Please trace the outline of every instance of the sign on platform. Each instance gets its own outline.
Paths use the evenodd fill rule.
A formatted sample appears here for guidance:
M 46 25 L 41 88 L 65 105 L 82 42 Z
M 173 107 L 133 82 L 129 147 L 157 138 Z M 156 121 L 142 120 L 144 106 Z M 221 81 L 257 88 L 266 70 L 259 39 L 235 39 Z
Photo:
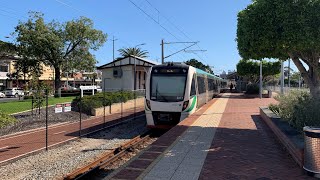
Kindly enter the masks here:
M 70 112 L 71 110 L 71 103 L 65 103 L 64 106 L 64 112 Z
M 84 90 L 88 90 L 97 89 L 97 86 L 80 86 L 80 89 Z
M 55 109 L 55 113 L 59 113 L 63 112 L 63 104 L 56 104 Z

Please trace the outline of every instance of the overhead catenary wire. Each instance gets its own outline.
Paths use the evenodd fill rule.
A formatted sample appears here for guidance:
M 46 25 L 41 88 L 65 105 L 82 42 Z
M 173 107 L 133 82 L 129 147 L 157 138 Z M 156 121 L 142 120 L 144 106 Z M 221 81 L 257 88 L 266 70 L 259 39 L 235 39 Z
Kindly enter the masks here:
M 181 39 L 177 37 L 177 36 L 172 33 L 158 21 L 144 10 L 139 6 L 131 0 L 127 0 L 130 2 L 138 9 L 148 17 L 155 23 L 157 24 L 164 30 L 169 34 L 179 41 L 181 41 Z
M 175 24 L 171 21 L 165 16 L 161 14 L 161 13 L 156 7 L 151 4 L 149 0 L 145 0 L 151 7 L 155 9 L 158 13 L 159 14 L 168 22 L 183 35 L 188 39 L 191 41 L 193 41 L 190 37 Z M 201 59 L 199 60 L 206 61 L 201 58 L 201 56 L 200 58 L 198 54 L 194 53 L 192 53 L 196 55 Z M 196 44 L 196 45 L 199 49 L 203 49 L 198 45 L 200 44 Z M 208 58 L 206 54 L 204 52 L 204 55 Z M 208 64 L 207 61 L 206 63 Z
M 64 2 L 65 1 L 59 0 L 53 0 L 73 10 L 84 14 L 89 15 L 87 12 L 78 8 L 74 7 L 73 6 L 69 4 Z M 117 36 L 113 33 L 108 33 L 108 35 L 107 42 L 108 40 L 112 40 L 112 39 L 108 37 L 114 37 L 112 36 L 118 37 L 120 36 Z M 128 45 L 126 46 L 131 46 L 131 43 L 129 43 L 121 39 L 117 39 L 124 44 Z M 98 21 L 103 22 L 104 22 L 104 20 L 97 17 L 95 17 Z
M 69 4 L 64 2 L 65 1 L 59 0 L 53 0 L 67 7 L 72 9 L 73 10 L 84 14 L 88 14 L 88 13 L 78 8 L 74 7 L 73 6 Z M 131 46 L 131 44 L 125 41 L 124 42 L 121 38 L 117 39 L 124 44 L 128 45 L 126 46 Z M 119 37 L 114 34 L 115 33 L 107 33 L 110 35 L 107 37 L 117 36 L 115 37 Z M 97 19 L 102 22 L 103 22 L 103 20 L 99 18 L 96 17 L 96 19 Z M 107 40 L 111 40 L 109 37 Z
M 86 12 L 80 9 L 73 7 L 69 4 L 66 3 L 61 0 L 53 0 L 55 1 L 74 10 L 75 11 L 77 11 L 81 13 L 87 14 Z M 118 38 L 118 41 L 122 42 L 122 43 L 127 45 L 125 46 L 130 46 L 128 47 L 132 46 L 131 43 L 129 43 L 125 41 L 120 38 Z M 107 41 L 111 41 L 110 40 L 112 41 L 111 37 L 113 36 L 117 37 L 119 36 L 117 36 L 113 33 L 108 33 L 108 36 Z M 103 22 L 103 20 L 99 18 L 96 17 L 96 19 L 97 19 L 102 22 Z M 169 50 L 171 53 L 173 52 Z
M 12 18 L 19 20 L 20 20 L 20 18 L 28 19 L 28 17 L 18 14 L 17 11 L 7 8 L 9 9 L 7 10 L 0 8 L 0 12 L 1 11 L 4 13 L 0 13 L 0 15 L 6 16 Z M 9 10 L 11 11 L 8 11 Z

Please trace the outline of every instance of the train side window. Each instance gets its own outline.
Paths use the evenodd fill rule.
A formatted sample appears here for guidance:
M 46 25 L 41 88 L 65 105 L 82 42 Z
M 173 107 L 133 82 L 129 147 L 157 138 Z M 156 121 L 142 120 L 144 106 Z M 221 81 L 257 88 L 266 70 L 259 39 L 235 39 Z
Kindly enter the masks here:
M 214 90 L 214 79 L 210 79 L 209 84 L 210 82 L 209 88 L 210 86 L 209 90 L 211 91 Z
M 205 92 L 206 92 L 205 81 L 204 82 L 204 77 L 198 76 L 197 75 L 198 89 L 199 94 L 201 94 Z
M 190 96 L 192 96 L 196 95 L 196 91 L 195 80 L 195 76 L 193 76 L 191 85 Z

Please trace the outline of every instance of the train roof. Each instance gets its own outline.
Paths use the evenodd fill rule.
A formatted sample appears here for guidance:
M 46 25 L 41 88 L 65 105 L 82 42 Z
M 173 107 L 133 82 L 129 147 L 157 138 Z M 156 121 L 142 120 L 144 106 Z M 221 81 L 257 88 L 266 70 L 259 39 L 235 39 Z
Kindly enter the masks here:
M 213 77 L 220 80 L 224 80 L 224 79 L 219 77 L 215 75 L 202 70 L 194 67 L 195 68 L 197 73 L 202 74 L 209 75 L 207 76 Z
M 196 73 L 200 74 L 204 74 L 209 76 L 220 80 L 224 80 L 224 79 L 217 76 L 213 74 L 206 72 L 202 70 L 186 64 L 181 62 L 168 62 L 168 63 L 157 65 L 152 66 L 155 67 L 161 67 L 159 68 L 164 67 L 162 68 L 167 67 L 173 67 L 184 68 L 188 68 L 189 66 L 194 68 L 196 69 Z
M 164 67 L 172 67 L 175 66 L 173 67 L 183 68 L 187 68 L 190 66 L 185 64 L 186 63 L 176 62 L 169 62 L 167 63 L 166 63 L 158 65 L 154 65 L 153 67 L 161 67 L 159 68 Z

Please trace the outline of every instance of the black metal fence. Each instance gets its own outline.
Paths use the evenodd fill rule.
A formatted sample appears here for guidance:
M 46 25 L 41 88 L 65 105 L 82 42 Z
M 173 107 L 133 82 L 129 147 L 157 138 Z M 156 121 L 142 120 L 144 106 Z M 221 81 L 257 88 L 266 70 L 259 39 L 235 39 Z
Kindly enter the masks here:
M 134 120 L 141 117 L 144 112 L 144 104 L 145 90 L 135 90 L 135 91 L 115 89 L 106 89 L 105 92 L 96 93 L 95 95 L 85 95 L 82 98 L 80 95 L 76 96 L 72 102 L 68 102 L 53 104 L 49 105 L 49 99 L 54 97 L 45 90 L 33 93 L 31 100 L 25 100 L 26 103 L 30 103 L 30 109 L 31 110 L 11 115 L 18 119 L 16 123 L 0 129 L 0 136 L 18 132 L 22 132 L 26 130 L 31 130 L 38 128 L 45 130 L 45 135 L 42 142 L 46 149 L 54 144 L 53 141 L 57 136 L 67 136 L 71 138 L 78 137 L 82 137 L 88 134 L 101 130 L 125 120 Z M 59 128 L 56 128 L 58 123 L 60 128 L 62 128 L 61 133 L 54 132 Z M 92 111 L 88 111 L 89 107 Z M 52 126 L 55 126 L 54 131 Z

